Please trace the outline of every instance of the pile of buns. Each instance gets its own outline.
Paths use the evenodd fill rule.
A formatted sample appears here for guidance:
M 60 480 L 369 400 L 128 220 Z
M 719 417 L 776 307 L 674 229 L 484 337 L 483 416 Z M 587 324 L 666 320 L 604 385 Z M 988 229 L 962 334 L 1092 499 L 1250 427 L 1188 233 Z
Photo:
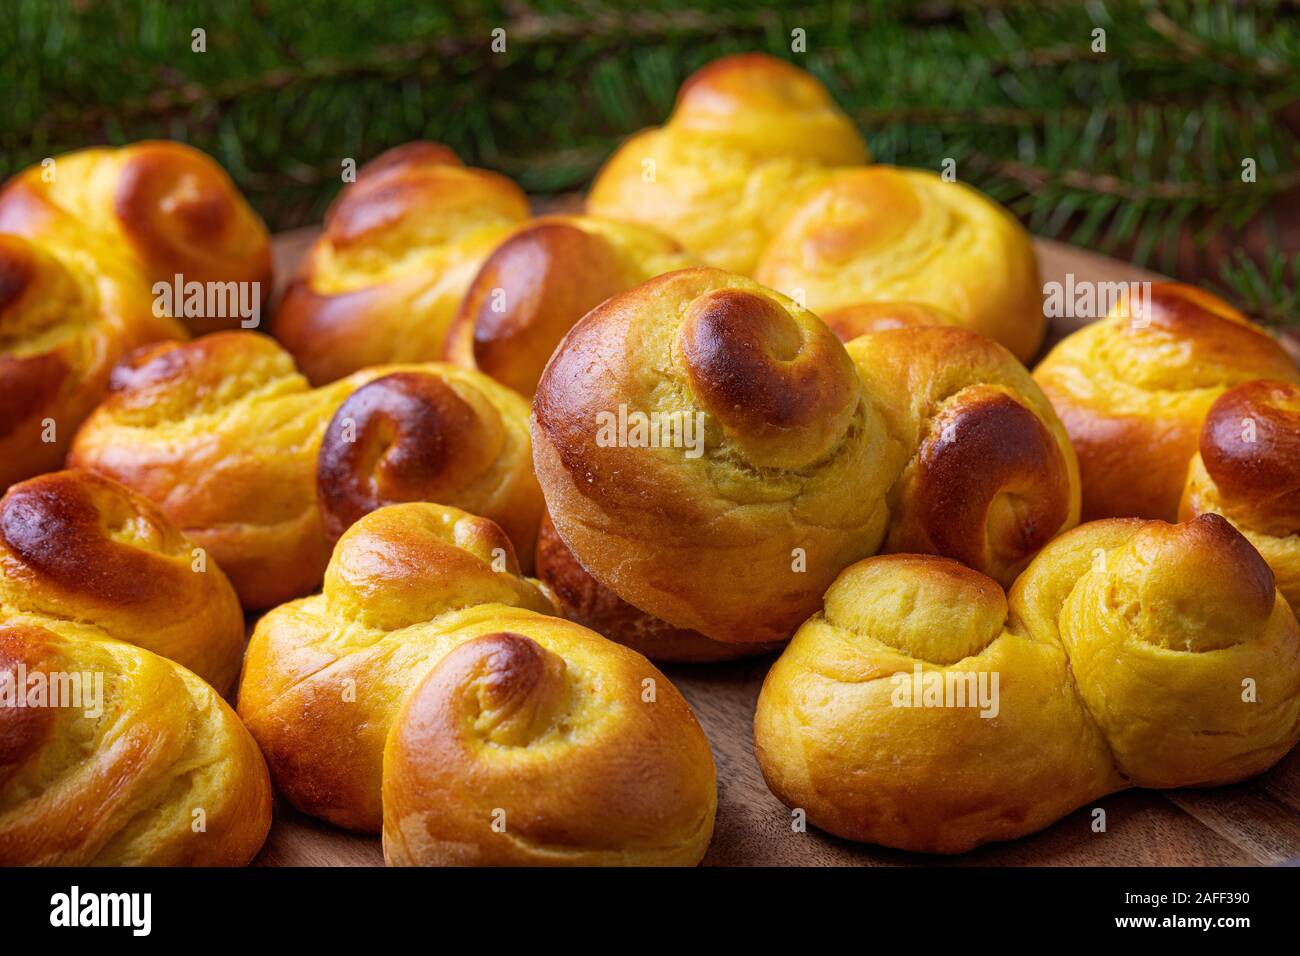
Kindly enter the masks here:
M 381 839 L 389 864 L 695 865 L 713 837 L 718 781 L 709 743 L 686 700 L 652 661 L 717 661 L 778 652 L 756 704 L 754 749 L 772 792 L 815 826 L 846 839 L 945 854 L 1027 835 L 1116 789 L 1227 784 L 1267 770 L 1300 739 L 1300 370 L 1280 343 L 1207 291 L 1166 283 L 1062 340 L 1030 371 L 1046 331 L 1038 265 L 1028 233 L 998 204 L 938 173 L 871 165 L 862 137 L 813 76 L 765 55 L 739 55 L 712 63 L 689 78 L 666 125 L 632 136 L 601 169 L 582 214 L 532 218 L 520 188 L 432 143 L 406 144 L 371 161 L 341 193 L 265 329 L 240 329 L 238 319 L 158 308 L 158 283 L 247 284 L 270 295 L 268 232 L 215 163 L 188 147 L 161 142 L 73 153 L 15 177 L 0 192 L 0 482 L 0 864 L 245 864 L 256 855 L 271 825 L 272 792 L 305 814 Z

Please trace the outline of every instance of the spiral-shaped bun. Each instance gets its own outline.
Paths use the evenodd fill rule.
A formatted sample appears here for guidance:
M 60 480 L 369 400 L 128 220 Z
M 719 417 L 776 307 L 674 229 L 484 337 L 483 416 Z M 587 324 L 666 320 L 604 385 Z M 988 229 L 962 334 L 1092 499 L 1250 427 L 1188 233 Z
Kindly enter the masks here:
M 1300 627 L 1259 554 L 1221 517 L 1207 516 L 1182 525 L 1119 518 L 1083 526 L 1049 543 L 1005 596 L 994 581 L 950 561 L 909 555 L 872 558 L 846 569 L 826 594 L 824 610 L 805 623 L 768 676 L 759 699 L 755 728 L 758 759 L 771 788 L 786 804 L 806 809 L 809 821 L 840 836 L 911 850 L 952 853 L 1034 832 L 1089 801 L 1126 786 L 1185 787 L 1235 782 L 1268 769 L 1300 740 Z
M 296 370 L 289 355 L 269 338 L 252 332 L 230 332 L 141 351 L 114 371 L 112 393 L 81 428 L 69 458 L 79 466 L 112 477 L 149 498 L 210 553 L 229 574 L 246 608 L 262 608 L 313 591 L 320 583 L 333 539 L 359 515 L 388 502 L 427 497 L 478 507 L 507 527 L 530 556 L 543 504 L 531 470 L 527 404 L 518 395 L 478 373 L 443 364 L 379 367 L 314 390 Z
M 715 662 L 763 654 L 779 649 L 780 644 L 738 644 L 712 640 L 693 630 L 675 627 L 630 605 L 609 588 L 601 584 L 581 565 L 555 529 L 550 517 L 545 515 L 539 531 L 535 559 L 535 572 L 564 617 L 635 650 L 655 662 Z
M 238 673 L 243 643 L 243 618 L 231 586 L 216 564 L 197 561 L 191 544 L 148 503 L 107 479 L 71 471 L 50 474 L 13 486 L 0 502 L 0 783 L 0 865 L 240 865 L 248 862 L 260 847 L 270 826 L 270 791 L 266 768 L 250 736 L 206 679 L 225 691 Z
M 330 382 L 370 365 L 436 359 L 443 354 L 447 333 L 461 299 L 489 252 L 529 213 L 526 195 L 504 176 L 466 166 L 447 148 L 433 143 L 413 142 L 388 151 L 361 168 L 355 181 L 344 188 L 326 216 L 324 232 L 308 252 L 277 308 L 274 332 L 314 384 Z
M 872 406 L 877 409 L 889 435 L 900 441 L 906 458 L 887 494 L 890 519 L 884 551 L 938 554 L 956 559 L 1007 586 L 1046 542 L 1079 522 L 1080 484 L 1077 461 L 1063 425 L 1025 368 L 1003 346 L 965 329 L 936 326 L 919 326 L 864 335 L 847 344 Z
M 1037 264 L 1028 233 L 1005 209 L 964 184 L 946 181 L 929 171 L 873 166 L 835 172 L 806 193 L 785 219 L 777 224 L 753 274 L 758 281 L 792 295 L 802 290 L 804 304 L 820 314 L 875 300 L 912 300 L 950 313 L 960 325 L 991 337 L 1027 363 L 1039 349 L 1046 329 Z
M 458 310 L 447 339 L 446 358 L 464 367 L 477 369 L 531 398 L 546 362 L 568 329 L 597 304 L 654 276 L 696 264 L 674 241 L 642 226 L 585 216 L 554 216 L 537 219 L 516 230 L 494 250 L 476 276 Z
M 534 457 L 553 523 L 585 568 L 631 605 L 670 623 L 723 641 L 758 644 L 786 638 L 841 567 L 876 550 L 888 520 L 881 494 L 892 473 L 889 441 L 878 415 L 865 401 L 852 361 L 829 329 L 795 303 L 746 279 L 708 268 L 668 273 L 604 303 L 575 326 L 546 369 L 534 400 Z
M 277 608 L 260 621 L 250 644 L 240 692 L 240 713 L 264 750 L 278 788 L 296 807 L 347 828 L 383 831 L 386 857 L 393 864 L 698 863 L 710 839 L 716 799 L 709 747 L 686 702 L 646 659 L 576 624 L 550 616 L 552 605 L 536 584 L 522 577 L 509 540 L 493 523 L 454 509 L 415 503 L 386 507 L 363 518 L 338 542 L 321 594 Z
M 873 333 L 844 346 L 821 321 L 778 293 L 716 270 L 698 269 L 668 274 L 604 303 L 575 326 L 550 362 L 535 397 L 533 428 L 536 466 L 554 525 L 584 569 L 628 604 L 676 627 L 735 643 L 782 641 L 818 604 L 823 590 L 844 566 L 881 548 L 948 553 L 1008 581 L 1050 537 L 1078 521 L 1078 468 L 1060 423 L 1024 368 L 1000 345 L 963 329 L 929 327 Z
M 860 164 L 868 160 L 866 147 L 851 121 L 837 108 L 820 82 L 805 71 L 769 56 L 751 53 L 724 57 L 696 72 L 681 87 L 675 108 L 665 125 L 633 135 L 606 163 L 593 185 L 586 206 L 593 214 L 656 226 L 713 266 L 744 274 L 751 273 L 771 232 L 800 193 L 831 166 Z
M 270 234 L 220 166 L 203 153 L 183 144 L 164 141 L 147 141 L 116 149 L 102 148 L 86 149 L 55 158 L 52 177 L 44 167 L 32 167 L 12 179 L 0 194 L 0 232 L 15 233 L 65 251 L 76 250 L 91 259 L 92 271 L 127 272 L 148 291 L 159 281 L 172 286 L 178 274 L 184 283 L 256 283 L 263 303 L 272 288 Z M 241 315 L 185 316 L 184 321 L 195 333 L 238 326 Z
M 1170 520 L 1176 516 L 1189 462 L 1195 453 L 1202 424 L 1212 403 L 1230 387 L 1259 378 L 1300 383 L 1300 371 L 1279 344 L 1219 298 L 1191 286 L 1159 282 L 1149 287 L 1149 302 L 1124 297 L 1104 320 L 1083 327 L 1058 344 L 1033 372 L 1063 421 L 1079 458 L 1083 487 L 1083 517 L 1135 516 Z
M 1188 518 L 1207 513 L 1222 514 L 1256 547 L 1274 572 L 1278 588 L 1294 607 L 1300 607 L 1300 384 L 1260 380 L 1239 385 L 1223 393 L 1211 406 L 1201 430 L 1199 450 L 1191 462 L 1180 508 L 1180 517 Z

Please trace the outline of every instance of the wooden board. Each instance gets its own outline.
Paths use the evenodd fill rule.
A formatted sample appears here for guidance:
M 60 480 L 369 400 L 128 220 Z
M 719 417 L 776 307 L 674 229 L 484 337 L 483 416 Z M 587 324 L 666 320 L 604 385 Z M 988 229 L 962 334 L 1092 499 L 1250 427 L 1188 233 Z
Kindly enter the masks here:
M 752 719 L 762 679 L 774 657 L 711 665 L 667 665 L 662 668 L 692 704 L 711 743 L 717 767 L 719 802 L 714 840 L 704 862 L 708 865 L 1198 865 L 1274 864 L 1300 856 L 1300 747 L 1268 773 L 1244 784 L 1207 790 L 1127 791 L 1090 804 L 1038 834 L 1012 843 L 989 846 L 957 858 L 932 857 L 854 844 L 815 831 L 792 832 L 790 813 L 766 788 L 753 752 Z M 254 865 L 383 865 L 379 839 L 346 833 L 300 814 L 278 800 L 271 834 Z M 1062 281 L 1072 272 L 1076 281 L 1137 281 L 1158 277 L 1129 265 L 1054 241 L 1036 241 L 1043 281 Z M 287 277 L 316 232 L 302 229 L 276 240 L 276 275 Z M 1106 810 L 1107 832 L 1092 833 L 1092 808 L 1099 806 Z M 1065 335 L 1077 324 L 1067 320 L 1053 324 L 1052 339 Z

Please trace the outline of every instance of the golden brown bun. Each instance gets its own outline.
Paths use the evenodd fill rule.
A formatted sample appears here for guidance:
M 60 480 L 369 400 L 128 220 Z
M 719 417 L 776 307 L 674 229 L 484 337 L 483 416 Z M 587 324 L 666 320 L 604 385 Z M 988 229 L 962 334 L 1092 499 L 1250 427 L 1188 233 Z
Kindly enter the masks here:
M 994 581 L 945 559 L 907 555 L 872 558 L 846 569 L 827 593 L 825 607 L 801 628 L 765 680 L 755 720 L 756 749 L 766 780 L 783 803 L 806 810 L 809 821 L 839 836 L 915 851 L 957 853 L 991 841 L 1017 838 L 1047 826 L 1077 807 L 1126 786 L 1167 788 L 1223 784 L 1243 780 L 1270 767 L 1300 741 L 1300 627 L 1259 554 L 1221 517 L 1207 516 L 1183 525 L 1128 519 L 1103 520 L 1076 529 L 1047 545 L 1006 596 Z
M 751 53 L 724 57 L 695 72 L 681 87 L 673 113 L 664 126 L 640 132 L 626 141 L 604 165 L 591 189 L 586 208 L 594 214 L 656 227 L 674 238 L 710 265 L 745 274 L 751 273 L 770 234 L 802 190 L 816 181 L 827 167 L 861 164 L 869 159 L 866 147 L 852 122 L 837 108 L 820 82 L 802 69 L 763 54 Z
M 90 270 L 128 275 L 148 292 L 157 281 L 171 285 L 178 274 L 186 282 L 258 282 L 263 304 L 271 289 L 271 249 L 268 231 L 221 167 L 204 153 L 183 144 L 166 141 L 146 141 L 119 148 L 91 148 L 56 157 L 51 183 L 42 167 L 31 167 L 9 181 L 0 195 L 0 232 L 15 233 L 65 252 L 78 252 L 89 259 Z M 203 316 L 184 319 L 194 333 L 238 326 L 241 317 Z
M 544 592 L 521 575 L 509 540 L 493 522 L 429 503 L 388 506 L 365 517 L 342 536 L 329 566 L 323 594 L 281 606 L 260 619 L 250 644 L 241 685 L 239 711 L 265 753 L 278 789 L 299 809 L 347 828 L 384 832 L 385 858 L 393 865 L 697 863 L 709 845 L 716 802 L 713 765 L 707 742 L 688 706 L 664 676 L 640 655 L 556 616 Z
M 1294 608 L 1300 606 L 1300 386 L 1291 383 L 1261 380 L 1242 384 L 1223 393 L 1210 408 L 1200 434 L 1200 450 L 1191 462 L 1179 514 L 1184 519 L 1207 513 L 1222 514 L 1256 547 L 1274 572 L 1278 588 Z
M 966 330 L 940 327 L 875 333 L 844 346 L 820 320 L 780 294 L 719 270 L 693 269 L 658 277 L 599 306 L 574 327 L 549 363 L 534 400 L 534 458 L 553 524 L 584 568 L 625 602 L 674 626 L 737 644 L 784 640 L 818 605 L 825 588 L 843 567 L 881 548 L 950 552 L 1009 581 L 1043 542 L 1078 521 L 1078 469 L 1060 424 L 1023 367 L 1002 346 Z M 637 447 L 630 425 L 635 412 L 664 425 L 702 422 L 704 441 L 696 447 Z M 622 413 L 630 426 L 625 437 L 604 426 Z
M 0 502 L 0 860 L 1 865 L 243 865 L 258 851 L 270 826 L 270 788 L 266 768 L 251 737 L 217 692 L 182 663 L 226 690 L 238 672 L 243 644 L 243 618 L 231 585 L 214 563 L 195 565 L 191 544 L 147 502 L 106 479 L 71 470 L 42 476 L 12 487 Z
M 476 276 L 456 314 L 446 341 L 445 357 L 463 367 L 476 369 L 531 398 L 546 362 L 568 329 L 600 302 L 657 275 L 697 263 L 676 242 L 652 230 L 639 226 L 586 216 L 549 216 L 532 221 L 517 229 L 493 251 Z
M 756 280 L 801 299 L 807 307 L 820 314 L 874 300 L 911 300 L 950 313 L 960 325 L 991 337 L 1027 363 L 1040 348 L 1046 328 L 1037 263 L 1028 232 L 1003 208 L 974 189 L 923 170 L 873 166 L 834 172 L 809 191 L 775 229 L 753 273 Z
M 1151 287 L 1149 314 L 1121 300 L 1106 319 L 1086 326 L 1059 343 L 1035 369 L 1034 376 L 1062 418 L 1078 456 L 1083 481 L 1083 518 L 1134 516 L 1170 520 L 1176 517 L 1189 462 L 1197 450 L 1197 438 L 1209 407 L 1227 388 L 1260 378 L 1300 382 L 1300 371 L 1278 343 L 1219 298 L 1191 286 L 1160 282 Z
M 167 343 L 137 353 L 115 369 L 111 394 L 86 422 L 74 443 L 69 462 L 118 480 L 155 502 L 230 574 L 245 608 L 263 608 L 318 588 L 334 538 L 359 515 L 389 502 L 429 497 L 478 508 L 503 524 L 530 556 L 543 504 L 531 468 L 526 401 L 481 374 L 438 363 L 371 368 L 322 388 L 312 389 L 284 350 L 266 335 L 230 331 L 183 344 Z
M 847 344 L 869 401 L 878 412 L 888 435 L 900 443 L 905 457 L 887 493 L 889 524 L 882 551 L 933 554 L 954 558 L 1008 586 L 1046 542 L 1079 523 L 1080 485 L 1077 461 L 1065 429 L 1029 373 L 1004 347 L 985 337 L 958 327 L 919 326 L 864 335 Z
M 346 186 L 327 213 L 324 232 L 307 254 L 277 308 L 274 332 L 311 382 L 320 386 L 370 365 L 432 360 L 442 355 L 448 330 L 460 301 L 485 258 L 512 228 L 529 216 L 527 197 L 513 182 L 495 173 L 464 166 L 448 148 L 428 142 L 412 142 L 388 151 L 361 168 L 355 182 Z
M 739 644 L 714 641 L 695 631 L 675 627 L 630 605 L 590 575 L 565 544 L 547 514 L 539 531 L 534 570 L 564 617 L 637 651 L 653 661 L 672 662 L 710 662 L 730 660 L 768 653 L 779 649 L 782 644 Z
M 106 393 L 110 369 L 127 351 L 158 339 L 186 337 L 185 328 L 168 316 L 154 316 L 148 286 L 136 280 L 112 252 L 100 262 L 91 256 L 95 249 L 79 252 L 0 233 L 0 489 L 32 475 L 60 468 L 75 430 Z
M 881 331 L 929 326 L 959 326 L 963 324 L 949 313 L 935 307 L 916 302 L 894 301 L 875 301 L 858 303 L 822 313 L 823 320 L 842 341 L 847 342 L 861 335 Z

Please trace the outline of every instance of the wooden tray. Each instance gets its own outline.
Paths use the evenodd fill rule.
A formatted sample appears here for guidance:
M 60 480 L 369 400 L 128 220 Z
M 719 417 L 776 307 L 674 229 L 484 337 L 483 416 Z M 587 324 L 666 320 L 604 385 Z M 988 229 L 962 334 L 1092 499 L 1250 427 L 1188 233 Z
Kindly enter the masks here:
M 790 812 L 767 790 L 753 754 L 752 719 L 761 682 L 774 657 L 710 665 L 669 665 L 662 668 L 693 706 L 712 745 L 717 767 L 719 802 L 714 840 L 704 862 L 708 865 L 1219 865 L 1274 864 L 1300 856 L 1300 747 L 1267 774 L 1241 785 L 1205 790 L 1153 791 L 1137 790 L 1116 794 L 1083 808 L 1040 833 L 1012 843 L 992 845 L 957 858 L 917 855 L 850 843 L 815 831 L 792 833 Z M 383 865 L 379 839 L 347 833 L 300 814 L 277 799 L 274 825 L 254 865 L 275 866 Z M 1126 264 L 1060 243 L 1037 240 L 1043 282 L 1062 281 L 1071 272 L 1077 281 L 1137 281 L 1159 277 Z M 317 232 L 312 228 L 284 234 L 276 239 L 276 275 L 287 277 Z M 1108 832 L 1099 835 L 1091 831 L 1091 808 L 1105 807 Z M 1052 325 L 1051 338 L 1057 339 L 1080 324 L 1065 319 Z

